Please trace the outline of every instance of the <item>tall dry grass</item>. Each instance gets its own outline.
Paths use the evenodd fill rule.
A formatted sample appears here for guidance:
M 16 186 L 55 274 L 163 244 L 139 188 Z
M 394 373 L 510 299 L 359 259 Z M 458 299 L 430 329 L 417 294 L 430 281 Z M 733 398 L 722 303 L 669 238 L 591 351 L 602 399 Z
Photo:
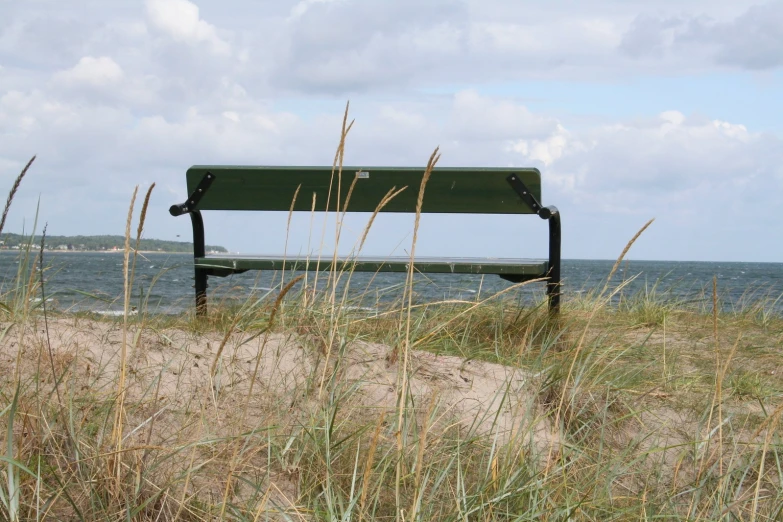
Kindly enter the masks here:
M 781 434 L 783 380 L 769 369 L 782 367 L 783 318 L 767 313 L 764 320 L 719 310 L 720 288 L 713 288 L 710 311 L 669 306 L 661 321 L 638 320 L 661 303 L 649 293 L 610 307 L 612 292 L 623 292 L 623 285 L 582 299 L 564 299 L 561 320 L 553 324 L 544 304 L 524 309 L 511 296 L 518 285 L 471 300 L 414 303 L 415 277 L 408 272 L 401 297 L 370 312 L 353 309 L 352 269 L 320 276 L 288 273 L 265 299 L 254 295 L 236 307 L 212 306 L 208 319 L 127 314 L 134 273 L 131 243 L 134 197 L 128 213 L 123 271 L 125 316 L 116 321 L 98 321 L 34 309 L 8 317 L 0 329 L 0 363 L 15 369 L 0 375 L 0 426 L 4 445 L 0 518 L 8 520 L 647 520 L 778 520 L 783 512 L 783 440 Z M 427 176 L 438 160 L 437 149 L 423 172 L 411 250 L 413 261 Z M 360 253 L 378 212 L 399 192 L 417 187 L 399 187 L 390 191 L 370 218 L 353 252 Z M 335 186 L 339 186 L 348 125 L 347 112 L 335 164 Z M 150 187 L 138 223 L 136 243 L 142 235 Z M 51 331 L 48 347 L 38 322 L 47 320 Z M 51 347 L 50 369 L 37 363 Z M 22 288 L 40 276 L 22 272 Z M 338 222 L 349 201 L 334 206 Z M 489 408 L 470 411 L 481 396 Z M 498 385 L 479 397 L 482 382 Z M 618 266 L 643 228 L 621 254 Z
M 9 210 L 16 193 L 20 186 L 22 181 L 32 164 L 35 160 L 37 156 L 33 156 L 28 162 L 17 177 L 9 192 L 5 206 L 0 221 L 0 234 L 4 228 Z

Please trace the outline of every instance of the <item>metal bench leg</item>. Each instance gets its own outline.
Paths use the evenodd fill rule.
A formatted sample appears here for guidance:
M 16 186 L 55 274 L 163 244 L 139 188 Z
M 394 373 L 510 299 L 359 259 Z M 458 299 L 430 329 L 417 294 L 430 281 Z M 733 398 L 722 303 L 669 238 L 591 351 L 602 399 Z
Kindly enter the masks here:
M 172 205 L 169 210 L 171 216 L 179 216 L 185 213 L 190 214 L 193 232 L 194 260 L 205 256 L 205 238 L 203 220 L 199 210 L 195 208 L 216 177 L 211 172 L 207 172 L 185 202 L 181 204 Z M 206 293 L 209 269 L 195 267 L 196 316 L 205 316 L 207 312 L 207 300 Z
M 206 316 L 207 312 L 207 297 L 208 275 L 207 270 L 196 267 L 195 272 L 196 316 Z M 193 231 L 194 259 L 205 257 L 205 238 L 203 220 L 200 212 L 197 210 L 190 212 Z
M 196 268 L 195 271 L 195 282 L 196 304 L 196 316 L 206 316 L 207 312 L 207 292 L 206 294 L 208 275 L 204 270 Z
M 549 311 L 555 314 L 559 313 L 561 292 L 561 224 L 560 215 L 558 209 L 553 206 L 546 207 L 551 213 L 548 219 L 549 225 L 549 281 L 547 285 L 547 293 L 549 304 Z
M 561 224 L 559 210 L 554 206 L 542 207 L 535 197 L 516 174 L 511 174 L 506 179 L 513 189 L 526 204 L 541 218 L 549 222 L 549 251 L 547 292 L 549 309 L 551 313 L 555 314 L 559 313 L 561 289 Z

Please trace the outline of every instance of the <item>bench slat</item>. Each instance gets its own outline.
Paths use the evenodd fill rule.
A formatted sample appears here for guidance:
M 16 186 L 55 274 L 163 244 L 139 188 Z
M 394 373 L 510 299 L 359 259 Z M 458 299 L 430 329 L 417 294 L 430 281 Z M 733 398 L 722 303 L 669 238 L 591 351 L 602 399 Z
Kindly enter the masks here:
M 214 173 L 215 179 L 196 206 L 197 210 L 246 210 L 289 211 L 296 189 L 301 185 L 294 210 L 311 212 L 313 193 L 316 193 L 316 210 L 325 211 L 331 176 L 331 167 L 254 167 L 232 166 L 192 166 L 187 173 L 188 194 L 192 193 L 207 172 Z M 435 168 L 425 189 L 423 213 L 530 214 L 534 212 L 517 195 L 505 179 L 511 174 L 517 174 L 537 200 L 541 202 L 541 176 L 537 168 L 451 168 Z M 366 167 L 344 167 L 340 187 L 340 209 L 343 210 L 345 199 L 357 172 L 363 172 L 356 181 L 347 210 L 351 212 L 373 212 L 390 189 L 408 187 L 380 211 L 411 213 L 415 212 L 423 168 Z M 334 211 L 337 203 L 337 177 L 335 174 L 329 211 Z
M 548 269 L 547 260 L 499 258 L 455 258 L 417 257 L 413 265 L 417 271 L 427 273 L 471 274 L 497 274 L 523 276 L 530 279 L 546 276 Z M 196 267 L 215 269 L 215 275 L 226 275 L 234 271 L 257 270 L 280 270 L 284 268 L 290 269 L 294 268 L 315 270 L 317 263 L 319 270 L 330 270 L 332 263 L 332 256 L 323 256 L 319 264 L 316 257 L 308 258 L 289 257 L 284 260 L 282 256 L 248 256 L 210 255 L 195 259 Z M 356 272 L 407 272 L 410 258 L 406 256 L 384 257 L 361 257 L 352 259 L 341 255 L 337 260 L 336 269 L 341 270 L 353 267 Z

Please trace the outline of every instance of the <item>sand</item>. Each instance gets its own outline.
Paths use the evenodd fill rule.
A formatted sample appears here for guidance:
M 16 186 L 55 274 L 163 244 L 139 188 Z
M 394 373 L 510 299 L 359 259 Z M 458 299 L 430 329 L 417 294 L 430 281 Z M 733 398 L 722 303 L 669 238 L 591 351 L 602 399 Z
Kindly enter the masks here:
M 233 333 L 217 358 L 223 336 L 217 333 L 198 334 L 181 329 L 141 329 L 132 324 L 127 334 L 127 403 L 134 404 L 154 402 L 167 412 L 188 411 L 205 404 L 216 409 L 216 416 L 227 425 L 236 420 L 240 404 L 244 406 L 256 364 L 259 364 L 244 423 L 257 427 L 268 408 L 298 413 L 290 418 L 301 419 L 301 414 L 311 414 L 325 399 L 324 394 L 340 394 L 353 413 L 361 411 L 369 421 L 396 411 L 400 394 L 398 385 L 401 360 L 393 364 L 386 359 L 392 349 L 386 345 L 359 341 L 347 342 L 336 340 L 329 354 L 320 341 L 294 332 L 277 332 L 266 335 L 251 331 Z M 544 454 L 555 436 L 536 398 L 536 377 L 523 369 L 412 350 L 408 362 L 408 407 L 421 415 L 429 414 L 443 431 L 458 424 L 463 431 L 503 442 L 522 433 Z M 41 319 L 25 328 L 13 324 L 4 340 L 0 360 L 3 368 L 14 369 L 20 340 L 26 346 L 19 366 L 23 374 L 31 374 L 40 363 L 43 375 L 51 376 L 47 345 L 51 346 L 56 374 L 68 370 L 67 386 L 87 386 L 104 401 L 116 394 L 123 340 L 122 319 L 111 321 L 67 317 L 49 320 L 48 335 Z M 229 411 L 218 409 L 220 405 L 231 405 Z

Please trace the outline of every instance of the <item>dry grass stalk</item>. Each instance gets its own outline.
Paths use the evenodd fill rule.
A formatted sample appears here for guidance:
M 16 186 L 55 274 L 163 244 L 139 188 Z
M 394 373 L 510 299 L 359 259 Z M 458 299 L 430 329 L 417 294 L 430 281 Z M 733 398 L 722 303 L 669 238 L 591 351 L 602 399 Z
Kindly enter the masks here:
M 24 289 L 24 295 L 22 307 L 23 312 L 22 323 L 26 323 L 30 315 L 30 309 L 32 302 L 32 297 L 34 293 L 35 275 L 36 274 L 35 270 L 30 270 L 27 285 Z M 19 349 L 16 355 L 14 371 L 14 382 L 19 383 L 20 371 L 22 360 L 24 341 L 25 337 L 23 332 L 19 342 Z M 23 272 L 19 272 L 20 275 Z
M 334 183 L 335 174 L 338 173 L 338 191 L 337 196 L 338 200 L 336 208 L 339 222 L 339 200 L 340 188 L 339 186 L 346 138 L 348 133 L 354 124 L 353 120 L 349 125 L 347 122 L 349 112 L 350 102 L 347 101 L 342 123 L 341 135 L 333 162 L 332 170 L 329 184 L 325 209 L 324 219 L 318 257 L 316 264 L 316 268 L 314 282 L 314 289 L 317 288 L 321 256 L 322 255 L 326 231 L 326 224 L 328 217 Z
M 421 481 L 422 469 L 424 465 L 424 458 L 427 442 L 427 437 L 429 432 L 431 419 L 437 404 L 438 394 L 436 390 L 432 395 L 430 399 L 430 406 L 428 410 L 418 443 L 419 445 L 417 453 L 417 457 L 415 466 L 414 487 L 414 493 L 411 507 L 409 511 L 410 515 L 409 520 L 417 520 L 417 516 L 420 504 L 421 504 L 423 491 L 421 487 Z
M 23 316 L 26 320 L 30 315 L 30 307 L 32 303 L 32 299 L 31 298 L 34 293 L 35 281 L 35 270 L 30 270 L 26 288 L 25 293 L 25 297 L 23 306 L 24 310 Z
M 329 278 L 331 289 L 329 296 L 331 311 L 331 317 L 336 317 L 336 290 L 339 273 L 336 269 L 342 220 L 340 211 L 341 207 L 340 200 L 342 188 L 341 183 L 346 139 L 355 121 L 347 122 L 350 102 L 347 102 L 342 123 L 341 137 L 335 154 L 329 186 L 324 225 L 328 216 L 329 206 L 335 174 L 337 175 L 337 184 L 335 222 L 335 240 L 333 248 L 332 262 L 329 273 Z M 325 357 L 324 370 L 319 387 L 319 398 L 322 391 L 328 365 L 331 355 L 331 351 L 337 332 L 336 325 L 332 324 L 329 329 Z M 314 289 L 317 288 L 317 281 L 326 230 L 325 225 L 322 232 L 321 243 L 317 262 Z M 357 178 L 355 176 L 349 191 L 349 195 L 344 205 L 347 209 L 348 200 L 352 191 Z
M 271 311 L 268 325 L 266 331 L 270 331 L 273 325 L 275 317 L 282 302 L 287 293 L 291 290 L 294 285 L 302 279 L 304 278 L 304 274 L 300 274 L 293 279 L 287 284 L 285 286 L 278 295 L 274 303 Z
M 710 451 L 711 447 L 712 437 L 711 438 L 713 414 L 717 405 L 718 415 L 718 441 L 717 450 L 720 456 L 719 466 L 720 470 L 719 476 L 723 476 L 722 469 L 723 465 L 722 456 L 722 375 L 721 368 L 717 318 L 718 316 L 717 278 L 714 275 L 712 288 L 713 318 L 713 336 L 715 363 L 715 374 L 716 382 L 706 426 L 707 438 L 705 442 L 705 447 L 701 457 L 697 477 L 697 481 L 701 479 L 708 461 L 712 458 L 713 452 Z M 694 499 L 691 500 L 690 514 L 694 506 Z
M 190 456 L 181 496 L 178 502 L 178 508 L 171 522 L 177 522 L 186 504 L 186 499 L 194 469 L 194 465 L 197 454 L 198 445 L 194 444 L 191 449 Z M 199 428 L 196 440 L 200 439 L 203 433 L 204 423 L 199 423 Z M 203 421 L 205 417 L 204 405 L 202 404 L 200 417 Z
M 281 285 L 285 285 L 285 267 L 287 255 L 287 249 L 290 231 L 290 226 L 296 202 L 299 192 L 301 188 L 301 184 L 299 184 L 296 189 L 294 194 L 292 200 L 289 210 L 287 221 L 286 231 L 286 235 L 284 247 L 282 268 L 281 273 Z
M 345 152 L 345 142 L 348 134 L 354 123 L 353 119 L 346 127 L 349 105 L 347 104 L 343 119 L 342 128 L 341 139 L 336 152 L 335 161 L 333 165 L 332 177 L 334 177 L 334 169 L 337 168 L 337 187 L 335 213 L 335 238 L 333 248 L 332 264 L 330 269 L 331 287 L 331 291 L 330 300 L 332 308 L 332 314 L 334 314 L 336 291 L 338 272 L 336 268 L 342 226 L 342 222 L 354 187 L 357 180 L 356 174 L 352 182 L 348 195 L 344 204 L 342 215 L 340 214 L 341 204 L 340 198 L 342 194 L 342 176 Z M 330 333 L 330 346 L 333 340 L 334 329 Z
M 553 458 L 556 439 L 563 413 L 564 403 L 569 384 L 573 376 L 574 369 L 585 343 L 586 336 L 589 331 L 596 314 L 598 310 L 598 306 L 594 306 L 591 311 L 574 350 L 570 365 L 559 394 L 559 398 L 552 429 L 553 430 L 549 447 L 544 477 L 547 478 L 554 463 Z M 634 236 L 629 240 L 616 261 L 599 296 L 598 302 L 600 301 L 607 288 L 612 277 L 620 265 L 625 256 L 635 242 L 648 227 L 654 222 L 654 218 L 646 222 Z
M 761 492 L 761 485 L 764 475 L 766 457 L 770 444 L 772 435 L 776 433 L 779 426 L 781 414 L 783 414 L 783 404 L 781 404 L 765 420 L 754 433 L 753 438 L 756 438 L 762 431 L 766 429 L 766 433 L 758 470 L 753 499 L 751 513 L 751 522 L 755 522 L 758 511 L 758 503 Z
M 40 273 L 41 299 L 46 336 L 47 346 L 53 381 L 61 412 L 64 405 L 60 391 L 58 378 L 56 372 L 53 353 L 51 344 L 46 306 L 46 298 L 44 280 L 44 253 L 46 233 L 48 224 L 45 224 L 42 233 L 40 248 L 39 267 Z M 31 270 L 31 273 L 35 271 Z
M 375 209 L 363 231 L 361 240 L 358 244 L 358 249 L 355 244 L 353 261 L 347 269 L 349 280 L 354 271 L 358 259 L 356 257 L 361 251 L 371 228 L 378 213 L 397 195 L 407 187 L 397 190 L 393 186 L 382 199 Z M 350 285 L 346 284 L 344 289 L 339 309 L 343 309 L 348 299 Z M 346 207 L 351 195 L 355 182 L 358 178 L 358 173 L 351 186 L 346 201 Z M 337 281 L 334 282 L 336 286 Z
M 402 344 L 402 363 L 398 368 L 398 403 L 397 442 L 398 458 L 396 466 L 395 494 L 397 507 L 396 511 L 398 520 L 402 517 L 403 509 L 400 494 L 400 485 L 402 481 L 403 425 L 404 412 L 407 402 L 408 371 L 410 346 L 411 314 L 415 252 L 416 245 L 425 189 L 432 172 L 440 157 L 439 147 L 433 151 L 421 180 L 417 202 L 407 279 L 405 290 L 407 294 L 407 318 L 405 328 L 405 336 Z M 389 355 L 389 362 L 396 362 L 399 357 L 399 342 Z
M 246 420 L 250 399 L 252 396 L 261 360 L 279 308 L 286 295 L 293 287 L 298 282 L 305 276 L 300 274 L 285 285 L 277 297 L 273 305 L 270 315 L 269 321 L 264 331 L 264 336 L 257 354 L 254 369 L 249 385 L 248 393 L 246 395 L 239 424 L 239 429 L 242 430 Z M 231 464 L 231 470 L 228 474 L 224 490 L 223 501 L 219 520 L 223 519 L 228 502 L 228 497 L 231 491 L 232 479 L 235 470 L 238 465 L 237 457 L 242 445 L 237 445 L 230 460 Z M 227 336 L 219 349 L 215 361 L 212 366 L 212 372 L 214 376 L 215 364 L 227 340 Z M 227 332 L 230 334 L 233 327 Z
M 219 362 L 223 351 L 228 341 L 240 319 L 243 315 L 238 311 L 234 316 L 222 339 L 212 363 L 210 369 L 210 377 L 214 378 L 216 371 L 218 362 Z
M 394 187 L 391 188 L 382 199 L 372 214 L 364 230 L 358 247 L 357 252 L 361 252 L 368 236 L 370 230 L 378 214 L 392 199 L 409 187 L 405 186 L 398 190 Z
M 648 227 L 654 222 L 655 218 L 652 218 L 638 231 L 626 245 L 610 271 L 607 281 L 601 293 L 602 295 L 608 287 L 609 283 L 614 275 L 621 264 L 625 256 L 635 242 Z
M 138 186 L 136 186 L 133 193 L 129 207 L 126 223 L 123 263 L 124 301 L 123 327 L 120 360 L 120 369 L 117 392 L 115 416 L 112 433 L 112 439 L 116 454 L 112 459 L 116 491 L 119 492 L 120 484 L 120 477 L 122 466 L 122 439 L 124 415 L 124 404 L 126 391 L 127 357 L 127 328 L 130 298 L 129 262 L 130 250 L 131 225 L 134 207 L 138 191 Z
M 35 270 L 30 270 L 27 285 L 24 292 L 23 309 L 23 318 L 22 320 L 25 324 L 30 315 L 30 308 L 32 304 L 32 295 L 34 294 L 35 276 Z M 15 382 L 18 382 L 19 373 L 18 372 L 21 362 L 22 353 L 21 348 L 23 344 L 24 336 L 20 340 L 20 349 L 17 354 L 16 365 L 14 373 L 15 375 Z
M 716 373 L 717 380 L 714 400 L 717 404 L 718 412 L 718 449 L 720 457 L 719 466 L 719 476 L 723 477 L 723 457 L 722 459 L 723 450 L 722 446 L 723 442 L 722 429 L 723 425 L 722 410 L 722 377 L 720 355 L 720 346 L 718 334 L 718 312 L 717 308 L 718 304 L 717 277 L 713 276 L 713 323 L 714 345 L 716 361 Z
M 418 194 L 411 249 L 404 295 L 402 300 L 407 301 L 407 322 L 404 343 L 405 349 L 407 352 L 410 336 L 410 326 L 413 286 L 413 278 L 415 270 L 414 264 L 415 258 L 415 251 L 422 208 L 425 188 L 433 169 L 440 158 L 439 148 L 435 148 L 429 160 L 421 181 Z M 399 346 L 396 344 L 389 356 L 390 362 L 395 363 L 398 357 Z
M 141 211 L 139 223 L 137 229 L 136 245 L 135 250 L 138 251 L 145 221 L 151 194 L 156 185 L 157 184 L 153 182 L 150 187 L 149 187 L 144 199 Z
M 353 255 L 353 260 L 349 267 L 342 269 L 348 272 L 349 280 L 354 271 L 356 264 L 358 261 L 357 257 L 360 253 L 377 215 L 394 197 L 403 191 L 406 187 L 396 191 L 396 187 L 392 187 L 386 194 L 374 210 L 363 231 L 361 239 L 358 243 L 358 247 L 354 244 Z M 344 288 L 339 309 L 342 309 L 347 301 L 350 287 L 347 283 Z M 348 202 L 356 180 L 358 177 L 358 173 L 351 186 L 346 201 Z M 339 282 L 336 279 L 335 285 Z
M 135 247 L 133 251 L 133 260 L 130 272 L 129 283 L 132 291 L 132 285 L 135 278 L 135 268 L 142 235 L 151 194 L 156 184 L 152 183 L 145 195 L 141 211 L 137 230 L 137 234 L 135 243 Z M 128 311 L 124 312 L 127 316 Z
M 310 224 L 308 232 L 307 253 L 305 264 L 305 273 L 303 299 L 303 308 L 307 309 L 310 302 L 310 296 L 308 290 L 308 280 L 310 260 L 310 256 L 312 241 L 312 234 L 317 198 L 317 194 L 313 191 L 312 197 L 310 219 Z
M 342 227 L 350 200 L 358 179 L 358 173 L 356 173 L 351 183 L 345 200 L 343 204 L 343 209 L 340 215 L 339 208 L 337 213 L 338 223 L 335 239 L 335 245 L 333 255 L 332 273 L 334 274 L 334 278 L 332 286 L 332 302 L 335 298 L 336 286 L 339 279 L 338 272 L 335 268 L 338 255 L 338 248 L 341 236 Z
M 347 301 L 350 288 L 349 284 L 345 285 L 339 306 L 336 305 L 336 288 L 340 278 L 344 272 L 348 273 L 349 281 L 358 260 L 354 257 L 353 262 L 346 270 L 345 266 L 338 274 L 334 267 L 332 270 L 335 275 L 331 288 L 331 316 L 334 321 L 339 315 L 339 311 L 343 309 Z M 358 249 L 354 250 L 357 256 L 362 248 L 377 215 L 389 202 L 407 187 L 397 190 L 393 186 L 382 199 L 375 209 L 363 231 L 362 237 Z M 319 386 L 319 397 L 321 395 L 326 376 L 331 349 L 334 344 L 334 336 L 336 333 L 336 328 L 332 327 L 329 331 L 330 335 L 326 344 L 326 359 Z M 347 194 L 343 212 L 343 218 L 345 213 L 358 177 L 357 172 Z M 336 264 L 336 246 L 333 261 L 333 268 Z M 339 243 L 339 234 L 336 242 Z
M 343 208 L 341 222 L 344 220 L 347 209 L 350 202 L 353 191 L 359 178 L 359 172 L 355 173 L 348 191 L 346 198 L 343 204 Z
M 19 175 L 16 179 L 9 193 L 4 210 L 2 216 L 0 220 L 0 233 L 2 233 L 12 201 L 20 185 L 22 180 L 25 176 L 30 167 L 36 158 L 35 154 L 28 162 L 23 169 Z
M 332 315 L 334 316 L 336 312 L 336 289 L 340 279 L 346 268 L 336 270 L 338 251 L 338 247 L 341 235 L 342 227 L 349 202 L 358 179 L 358 172 L 353 179 L 344 203 L 341 218 L 338 210 L 338 214 L 340 226 L 337 229 L 334 248 L 331 273 L 332 274 L 331 295 Z M 346 285 L 339 309 L 344 305 L 346 298 L 349 286 Z
M 9 193 L 0 223 L 0 235 L 4 227 L 11 204 L 20 185 L 23 178 L 24 178 L 30 167 L 36 158 L 35 154 L 25 166 L 15 181 Z M 21 340 L 20 343 L 20 349 L 17 355 L 17 359 L 14 371 L 15 381 L 18 382 L 21 353 Z M 25 296 L 24 307 L 24 317 L 27 318 L 29 311 L 30 300 Z M 27 288 L 27 292 L 30 292 L 32 288 L 34 275 L 34 270 L 31 270 Z
M 360 521 L 364 519 L 364 515 L 367 495 L 369 491 L 369 483 L 373 464 L 380 437 L 382 427 L 383 429 L 386 412 L 382 411 L 379 415 L 366 459 L 365 464 L 362 482 L 362 486 L 359 504 L 359 511 Z
M 719 416 L 721 427 L 719 434 L 720 460 L 720 464 L 719 468 L 720 472 L 720 476 L 723 476 L 723 434 L 722 429 L 723 419 L 722 415 L 723 399 L 722 393 L 723 391 L 723 383 L 729 367 L 742 339 L 742 334 L 740 333 L 737 338 L 737 339 L 728 355 L 724 364 L 719 368 L 718 383 L 716 393 L 717 400 L 719 407 Z

